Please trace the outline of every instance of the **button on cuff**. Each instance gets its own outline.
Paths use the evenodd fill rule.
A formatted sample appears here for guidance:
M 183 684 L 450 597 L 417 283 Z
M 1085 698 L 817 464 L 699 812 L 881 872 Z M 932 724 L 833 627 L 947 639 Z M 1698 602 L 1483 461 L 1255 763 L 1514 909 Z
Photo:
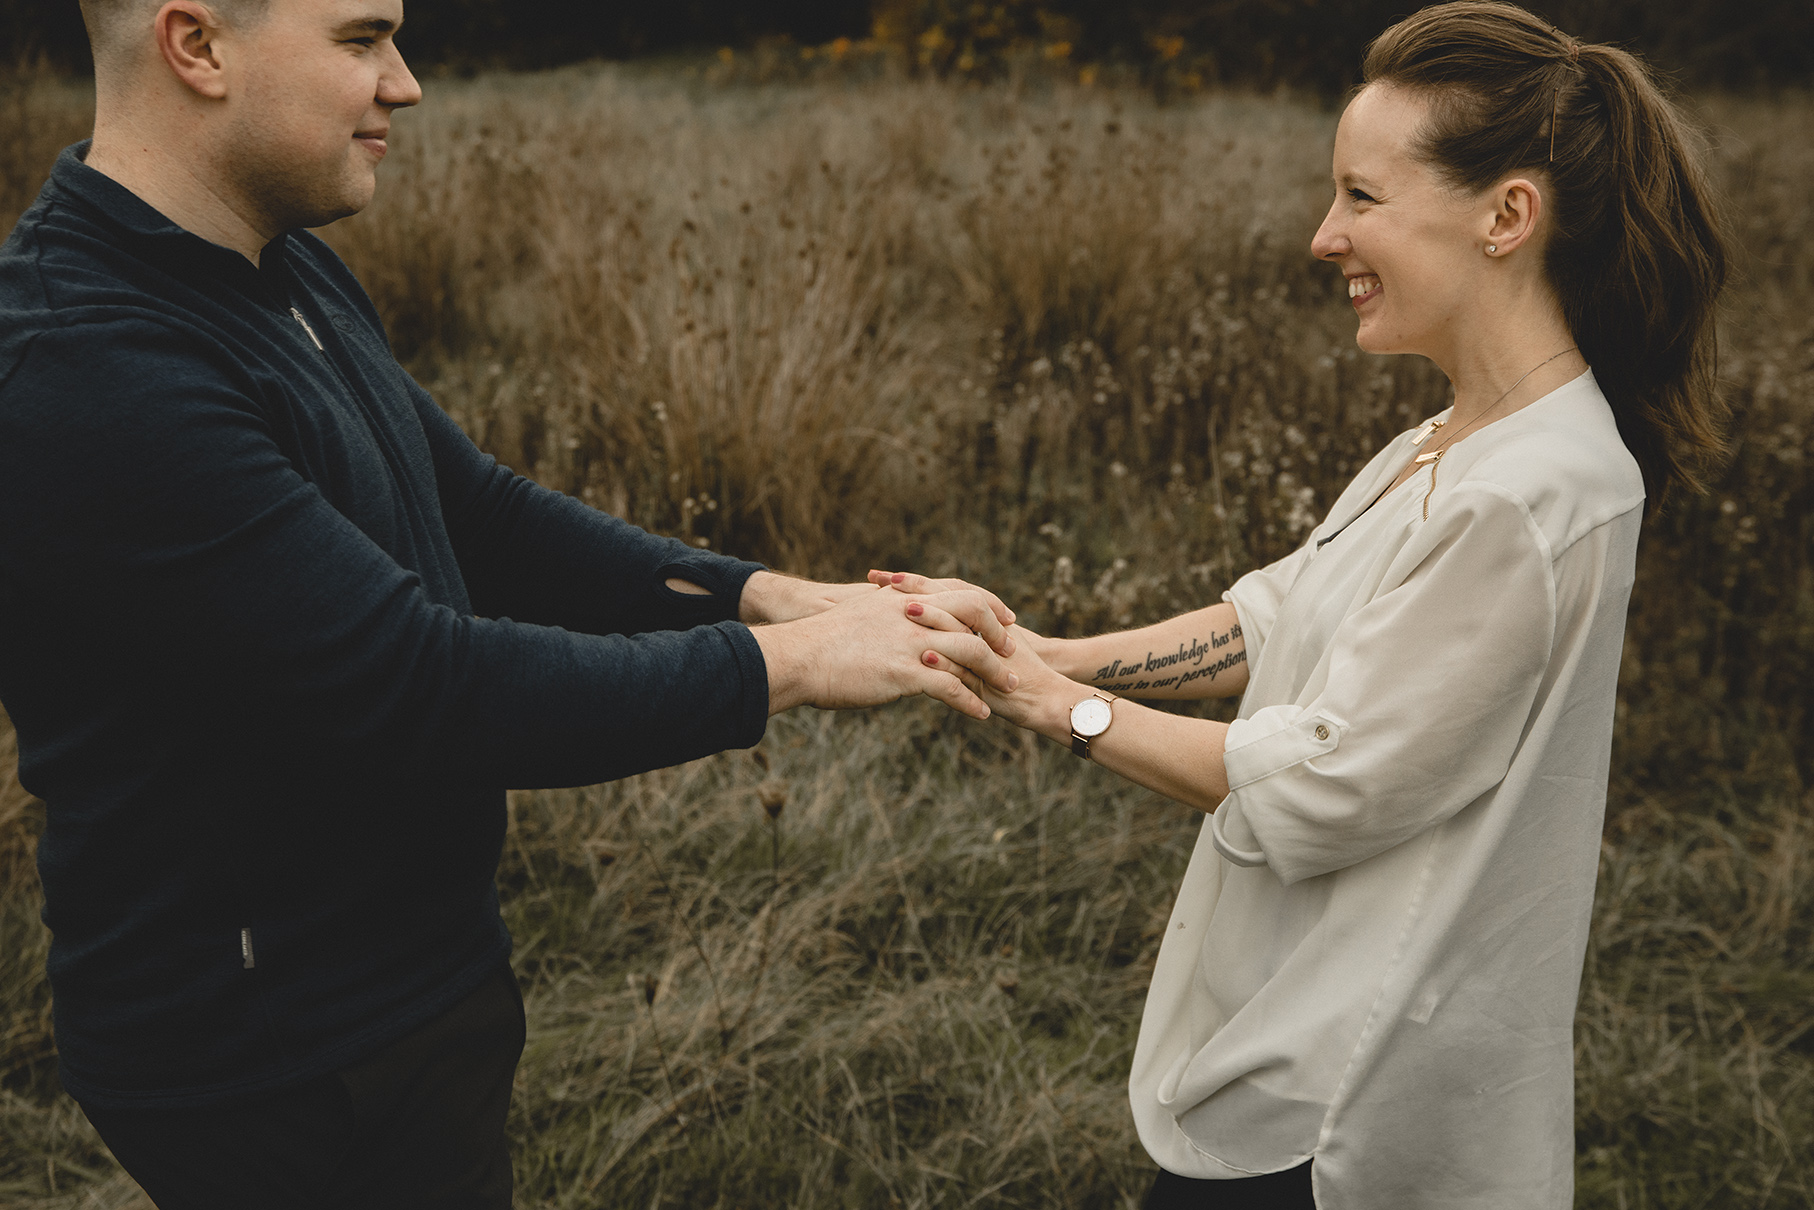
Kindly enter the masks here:
M 1225 762 L 1231 791 L 1336 749 L 1339 745 L 1343 727 L 1339 720 L 1322 713 L 1304 713 L 1298 706 L 1267 707 L 1248 719 L 1239 719 L 1229 726 Z

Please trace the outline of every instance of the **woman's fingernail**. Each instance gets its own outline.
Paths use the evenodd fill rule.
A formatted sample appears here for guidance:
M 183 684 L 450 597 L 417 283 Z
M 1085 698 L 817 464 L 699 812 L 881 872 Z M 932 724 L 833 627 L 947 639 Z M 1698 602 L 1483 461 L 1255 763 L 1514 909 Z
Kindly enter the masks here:
M 905 573 L 900 573 L 896 572 L 891 575 L 891 582 L 895 584 L 903 583 L 907 577 Z
M 907 613 L 909 616 L 916 617 L 922 616 L 924 612 L 924 606 L 916 601 L 907 605 Z
M 937 667 L 939 659 L 936 653 L 928 651 L 922 655 L 923 662 L 929 666 L 933 667 Z

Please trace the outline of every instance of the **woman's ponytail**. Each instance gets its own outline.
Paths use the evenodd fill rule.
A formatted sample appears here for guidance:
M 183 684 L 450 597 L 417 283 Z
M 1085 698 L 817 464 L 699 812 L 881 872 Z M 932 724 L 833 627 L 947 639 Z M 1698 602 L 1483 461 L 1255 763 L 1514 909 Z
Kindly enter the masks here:
M 1518 172 L 1547 177 L 1546 199 L 1554 220 L 1546 266 L 1568 324 L 1615 413 L 1623 438 L 1642 469 L 1650 501 L 1660 505 L 1678 486 L 1701 491 L 1725 450 L 1723 430 L 1727 412 L 1716 390 L 1715 304 L 1727 272 L 1725 247 L 1689 126 L 1636 58 L 1615 47 L 1579 43 L 1511 4 L 1461 0 L 1425 9 L 1386 31 L 1369 48 L 1363 73 L 1368 83 L 1390 83 L 1431 94 L 1432 118 L 1421 152 L 1455 187 L 1481 191 Z

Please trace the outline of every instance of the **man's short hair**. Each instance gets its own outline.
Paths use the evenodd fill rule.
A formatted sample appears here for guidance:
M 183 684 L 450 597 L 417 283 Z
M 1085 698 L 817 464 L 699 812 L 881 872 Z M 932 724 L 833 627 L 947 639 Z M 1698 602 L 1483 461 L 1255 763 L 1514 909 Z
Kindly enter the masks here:
M 89 37 L 97 74 L 110 73 L 129 60 L 131 51 L 148 34 L 151 20 L 164 0 L 80 0 L 80 6 Z M 244 23 L 256 21 L 264 15 L 271 0 L 202 0 L 222 21 Z

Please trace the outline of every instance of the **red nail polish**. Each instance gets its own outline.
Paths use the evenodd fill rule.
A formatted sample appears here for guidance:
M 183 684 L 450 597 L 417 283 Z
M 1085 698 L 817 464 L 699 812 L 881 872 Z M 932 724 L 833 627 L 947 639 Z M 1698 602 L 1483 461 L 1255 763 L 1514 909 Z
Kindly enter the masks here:
M 895 584 L 903 583 L 907 577 L 905 573 L 897 573 L 892 573 L 891 582 Z
M 938 666 L 939 657 L 934 652 L 926 652 L 922 657 L 924 663 L 932 667 Z
M 908 605 L 906 611 L 909 616 L 916 617 L 922 616 L 924 612 L 924 607 L 921 603 L 913 602 Z

